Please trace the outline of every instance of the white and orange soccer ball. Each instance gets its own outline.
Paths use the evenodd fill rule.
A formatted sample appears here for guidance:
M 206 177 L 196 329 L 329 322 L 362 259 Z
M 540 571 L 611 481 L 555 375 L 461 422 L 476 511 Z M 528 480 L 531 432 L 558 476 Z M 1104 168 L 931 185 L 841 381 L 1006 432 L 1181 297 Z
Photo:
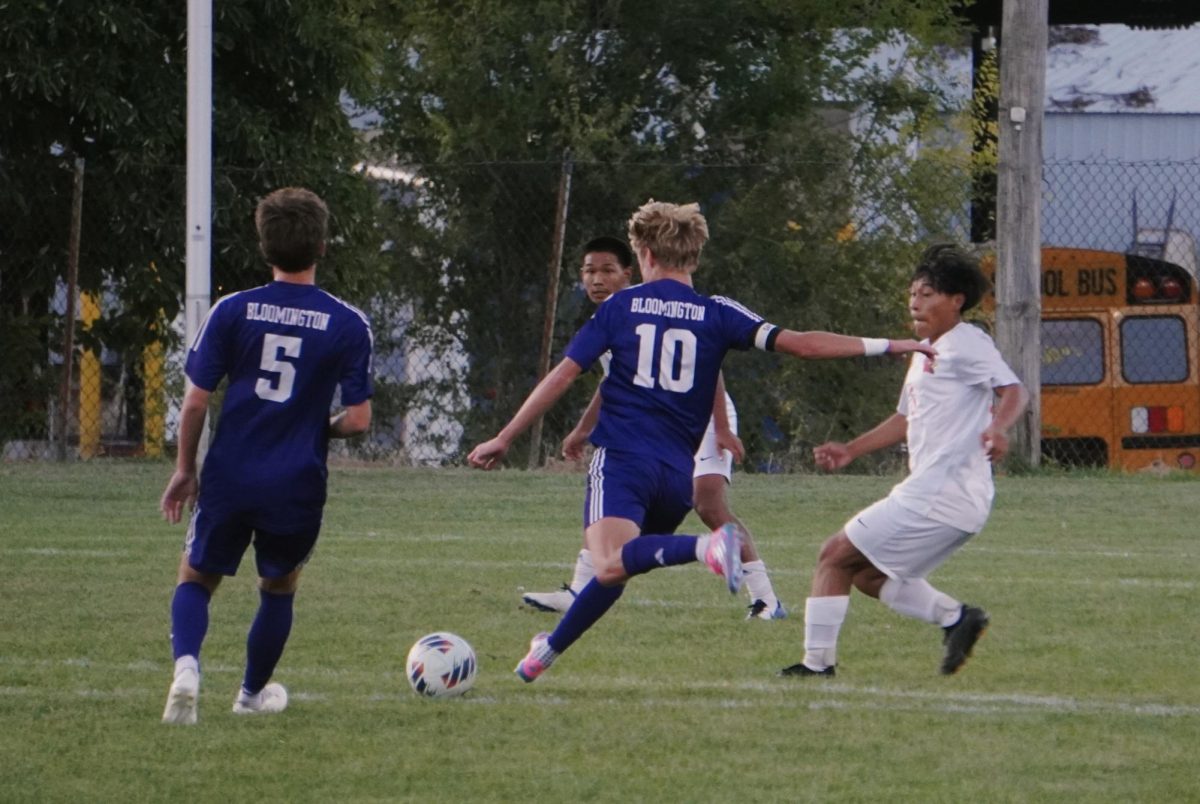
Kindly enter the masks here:
M 413 689 L 419 695 L 432 698 L 442 698 L 459 696 L 471 689 L 476 679 L 478 664 L 473 648 L 466 640 L 455 634 L 447 632 L 435 632 L 422 637 L 413 645 L 408 654 L 406 664 L 406 674 Z

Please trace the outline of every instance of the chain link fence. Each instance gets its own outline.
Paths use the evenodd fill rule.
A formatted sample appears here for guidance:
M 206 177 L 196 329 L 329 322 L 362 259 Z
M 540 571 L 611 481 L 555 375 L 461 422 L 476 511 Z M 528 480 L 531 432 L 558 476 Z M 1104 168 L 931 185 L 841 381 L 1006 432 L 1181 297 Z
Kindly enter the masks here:
M 393 167 L 368 172 L 380 200 L 371 222 L 339 220 L 338 198 L 328 199 L 335 218 L 330 254 L 317 273 L 321 284 L 369 312 L 376 337 L 374 423 L 368 436 L 335 446 L 343 458 L 431 465 L 456 464 L 475 442 L 496 432 L 536 382 L 545 354 L 553 361 L 592 310 L 577 280 L 581 246 L 600 234 L 623 236 L 628 213 L 649 197 L 702 203 L 714 233 L 696 280 L 701 292 L 727 294 L 784 327 L 898 336 L 907 332 L 906 281 L 922 237 L 965 239 L 961 195 L 938 198 L 917 214 L 887 187 L 855 196 L 842 163 L 739 166 L 577 164 L 558 162 Z M 184 349 L 179 293 L 183 283 L 182 213 L 159 221 L 144 211 L 128 224 L 121 211 L 89 204 L 88 185 L 112 179 L 103 168 L 89 168 L 80 198 L 70 170 L 48 177 L 54 202 L 0 231 L 0 402 L 0 449 L 5 460 L 171 455 L 177 435 Z M 791 361 L 768 355 L 738 353 L 726 361 L 726 382 L 737 404 L 752 471 L 786 471 L 811 466 L 811 445 L 860 432 L 892 411 L 904 367 L 891 361 Z M 1059 163 L 1044 166 L 1044 241 L 1047 245 L 1164 258 L 1196 277 L 1193 233 L 1200 227 L 1200 163 Z M 1068 325 L 1043 329 L 1046 377 L 1080 392 L 1101 360 L 1148 350 L 1144 360 L 1164 360 L 1166 368 L 1137 377 L 1177 376 L 1180 356 L 1161 345 L 1174 330 L 1160 323 L 1154 331 L 1115 334 L 1096 350 Z M 1122 436 L 1112 396 L 1075 393 L 1045 407 L 1052 421 L 1050 456 L 1065 463 L 1114 463 Z M 599 379 L 589 374 L 547 417 L 539 439 L 511 457 L 518 466 L 552 460 Z M 221 281 L 223 264 L 252 265 L 252 198 L 229 230 L 214 229 L 214 297 L 253 284 Z M 134 200 L 141 205 L 184 197 L 182 168 L 163 168 L 155 198 Z M 1143 418 L 1200 434 L 1199 397 L 1184 416 L 1148 411 Z M 1185 385 L 1195 398 L 1195 328 L 1185 328 Z M 351 258 L 342 231 L 368 231 L 379 240 Z M 1086 405 L 1108 406 L 1106 433 L 1088 431 L 1098 414 Z M 293 181 L 283 175 L 263 178 L 263 190 Z M 1185 406 L 1179 396 L 1143 408 Z M 899 454 L 881 457 L 881 469 L 903 460 Z M 931 224 L 929 208 L 952 224 Z M 82 222 L 71 226 L 76 202 Z M 1108 439 L 1098 453 L 1094 438 Z

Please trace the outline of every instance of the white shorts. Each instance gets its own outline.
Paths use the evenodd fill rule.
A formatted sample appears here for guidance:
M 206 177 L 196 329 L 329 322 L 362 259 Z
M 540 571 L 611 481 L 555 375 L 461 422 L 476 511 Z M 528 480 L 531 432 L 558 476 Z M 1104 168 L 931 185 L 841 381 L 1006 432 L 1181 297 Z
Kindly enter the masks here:
M 894 579 L 923 579 L 975 534 L 970 533 L 915 513 L 887 497 L 871 505 L 848 520 L 843 529 L 851 542 L 878 569 Z
M 733 463 L 733 456 L 731 450 L 718 450 L 716 442 L 715 425 L 711 416 L 700 446 L 695 454 L 693 478 L 717 474 L 723 475 L 727 482 L 731 482 Z M 737 412 L 730 397 L 726 394 L 726 408 L 730 428 L 735 435 L 738 431 Z

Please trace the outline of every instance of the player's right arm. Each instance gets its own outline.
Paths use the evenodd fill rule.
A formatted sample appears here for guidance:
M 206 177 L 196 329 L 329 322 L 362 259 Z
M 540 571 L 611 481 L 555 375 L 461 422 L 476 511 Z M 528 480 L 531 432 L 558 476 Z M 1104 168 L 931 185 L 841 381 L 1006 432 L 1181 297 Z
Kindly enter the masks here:
M 582 458 L 584 446 L 598 421 L 601 404 L 601 393 L 598 387 L 576 426 L 564 439 L 562 449 L 563 456 L 570 460 L 578 460 Z
M 180 521 L 185 503 L 190 508 L 194 503 L 198 489 L 196 463 L 199 443 L 208 409 L 211 392 L 190 383 L 181 407 L 176 468 L 165 489 L 160 501 L 160 509 L 168 523 L 175 524 Z
M 476 468 L 489 469 L 494 468 L 507 452 L 513 440 L 525 431 L 561 397 L 582 371 L 581 366 L 570 358 L 564 358 L 532 391 L 516 414 L 494 438 L 475 447 L 468 456 L 468 463 Z
M 814 456 L 817 466 L 828 471 L 835 471 L 844 467 L 860 456 L 898 444 L 905 439 L 907 431 L 907 419 L 903 414 L 895 413 L 871 430 L 859 436 L 848 443 L 836 442 L 828 442 L 819 446 L 814 449 Z

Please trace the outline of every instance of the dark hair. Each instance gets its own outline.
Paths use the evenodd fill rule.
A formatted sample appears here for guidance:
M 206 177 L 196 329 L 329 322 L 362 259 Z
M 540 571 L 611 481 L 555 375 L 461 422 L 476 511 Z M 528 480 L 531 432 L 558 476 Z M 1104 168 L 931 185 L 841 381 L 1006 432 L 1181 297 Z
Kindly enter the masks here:
M 312 191 L 295 187 L 288 187 L 274 191 L 260 201 L 256 209 L 255 218 L 260 250 L 268 264 L 288 273 L 298 273 L 313 265 L 322 253 L 327 234 L 329 212 L 324 202 Z
M 911 281 L 925 281 L 937 292 L 949 295 L 963 294 L 964 300 L 960 313 L 975 307 L 990 288 L 990 283 L 980 269 L 977 259 L 954 244 L 944 243 L 934 245 L 926 249 L 913 273 Z
M 607 236 L 599 236 L 590 240 L 584 245 L 583 254 L 594 253 L 610 253 L 617 257 L 618 262 L 625 268 L 632 268 L 634 259 L 631 248 L 623 241 L 615 237 Z

